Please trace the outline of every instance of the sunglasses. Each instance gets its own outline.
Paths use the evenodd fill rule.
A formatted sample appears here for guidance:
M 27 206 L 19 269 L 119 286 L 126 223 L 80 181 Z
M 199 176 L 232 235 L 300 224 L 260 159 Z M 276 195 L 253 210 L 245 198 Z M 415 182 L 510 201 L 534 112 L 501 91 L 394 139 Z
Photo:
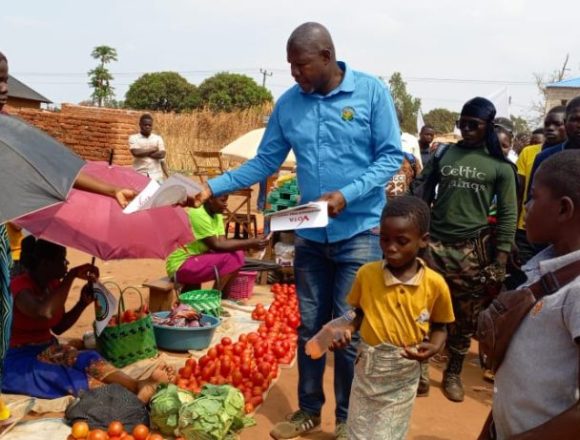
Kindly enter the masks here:
M 462 130 L 466 130 L 473 131 L 480 127 L 480 126 L 485 124 L 485 122 L 483 122 L 472 120 L 466 120 L 458 119 L 455 124 L 458 129 Z

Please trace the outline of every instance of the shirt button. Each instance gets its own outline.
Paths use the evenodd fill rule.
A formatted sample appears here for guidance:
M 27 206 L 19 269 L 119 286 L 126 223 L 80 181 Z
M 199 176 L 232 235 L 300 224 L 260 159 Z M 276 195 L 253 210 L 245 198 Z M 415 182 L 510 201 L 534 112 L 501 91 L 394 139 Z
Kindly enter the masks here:
M 402 287 L 400 290 L 399 288 L 399 293 L 404 294 L 405 292 L 405 291 Z

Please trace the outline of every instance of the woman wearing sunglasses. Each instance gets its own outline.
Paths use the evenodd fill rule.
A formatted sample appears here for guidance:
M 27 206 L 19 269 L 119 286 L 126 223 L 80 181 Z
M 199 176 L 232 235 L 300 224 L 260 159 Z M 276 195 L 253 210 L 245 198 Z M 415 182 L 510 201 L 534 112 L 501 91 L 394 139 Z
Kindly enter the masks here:
M 477 97 L 464 104 L 457 126 L 461 130 L 462 140 L 449 146 L 439 161 L 431 160 L 417 180 L 426 179 L 434 173 L 438 175 L 439 187 L 431 211 L 431 239 L 427 258 L 429 265 L 444 276 L 451 290 L 456 321 L 450 326 L 447 344 L 449 357 L 443 380 L 443 391 L 448 399 L 459 402 L 464 400 L 463 384 L 460 377 L 465 357 L 469 350 L 471 339 L 475 331 L 479 312 L 485 305 L 490 291 L 499 287 L 505 277 L 505 267 L 515 234 L 517 215 L 516 188 L 516 172 L 514 167 L 504 156 L 493 123 L 496 113 L 495 106 L 486 99 Z M 488 214 L 494 198 L 497 202 L 497 220 L 492 230 L 488 221 Z

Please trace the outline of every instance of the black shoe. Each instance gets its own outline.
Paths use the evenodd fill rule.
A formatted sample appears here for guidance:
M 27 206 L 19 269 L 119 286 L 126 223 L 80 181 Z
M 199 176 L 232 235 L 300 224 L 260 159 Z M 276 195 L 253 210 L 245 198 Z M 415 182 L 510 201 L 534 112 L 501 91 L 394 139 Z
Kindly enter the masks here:
M 456 402 L 464 402 L 464 390 L 462 382 L 460 376 L 456 374 L 444 373 L 442 384 L 442 390 L 445 397 L 451 401 Z
M 430 385 L 429 381 L 426 381 L 421 379 L 419 382 L 417 390 L 417 397 L 427 397 L 429 394 L 430 389 Z

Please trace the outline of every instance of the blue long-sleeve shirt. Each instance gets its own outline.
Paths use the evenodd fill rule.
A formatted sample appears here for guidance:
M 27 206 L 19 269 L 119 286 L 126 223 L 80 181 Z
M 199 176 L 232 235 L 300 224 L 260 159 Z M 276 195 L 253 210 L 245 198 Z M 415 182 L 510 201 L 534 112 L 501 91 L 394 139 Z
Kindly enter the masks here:
M 338 87 L 326 95 L 304 93 L 298 85 L 292 87 L 280 97 L 274 109 L 256 156 L 237 169 L 210 180 L 208 184 L 215 195 L 250 186 L 272 174 L 280 167 L 291 148 L 296 156 L 298 183 L 301 195 L 301 204 L 316 200 L 324 193 L 340 190 L 346 201 L 346 207 L 340 215 L 330 220 L 326 228 L 305 229 L 296 231 L 301 237 L 321 243 L 341 241 L 379 225 L 381 212 L 385 203 L 385 184 L 399 168 L 402 161 L 399 127 L 392 99 L 388 90 L 377 78 L 351 69 L 344 63 L 338 62 L 339 67 L 344 71 L 343 80 Z

